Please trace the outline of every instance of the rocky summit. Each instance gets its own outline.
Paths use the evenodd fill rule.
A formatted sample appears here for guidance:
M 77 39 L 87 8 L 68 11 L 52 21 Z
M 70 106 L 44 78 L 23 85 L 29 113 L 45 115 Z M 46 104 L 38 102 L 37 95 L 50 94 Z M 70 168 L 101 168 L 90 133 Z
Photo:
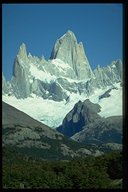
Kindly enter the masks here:
M 62 124 L 61 126 L 57 128 L 57 130 L 68 136 L 71 136 L 78 132 L 82 130 L 83 126 L 85 126 L 89 123 L 93 122 L 100 118 L 100 116 L 96 113 L 100 112 L 100 106 L 98 104 L 94 104 L 87 99 L 83 102 L 79 101 L 79 102 L 75 104 L 74 108 L 68 113 L 64 119 Z
M 85 54 L 84 49 L 82 42 L 78 43 L 77 44 L 77 40 L 73 32 L 71 31 L 66 31 L 68 32 L 64 35 L 58 40 L 57 41 L 54 47 L 51 55 L 51 59 L 59 59 L 66 63 L 70 64 L 69 65 L 73 70 L 75 75 L 74 78 L 76 78 L 80 80 L 84 80 L 89 79 L 93 77 L 94 77 L 94 75 L 92 71 L 87 58 Z
M 83 130 L 87 126 L 91 127 L 92 125 L 97 126 L 94 121 L 100 122 L 99 125 L 102 125 L 101 118 L 104 122 L 104 127 L 108 126 L 108 122 L 105 118 L 112 116 L 122 116 L 122 110 L 122 61 L 120 60 L 113 61 L 105 67 L 101 67 L 98 65 L 96 69 L 92 70 L 84 49 L 83 43 L 78 41 L 75 35 L 72 31 L 68 30 L 64 35 L 57 39 L 52 51 L 50 58 L 47 60 L 43 57 L 32 56 L 27 50 L 25 43 L 22 43 L 14 61 L 13 72 L 11 80 L 8 82 L 2 73 L 2 92 L 3 96 L 2 98 L 4 102 L 9 104 L 29 115 L 33 118 L 50 127 L 55 128 L 60 127 L 57 129 L 71 138 L 78 138 L 74 135 Z M 84 138 L 79 140 L 84 141 Z
M 120 147 L 121 149 L 122 145 L 122 116 L 113 116 L 106 118 L 101 117 L 98 113 L 99 113 L 101 108 L 100 105 L 92 103 L 88 99 L 83 102 L 79 101 L 79 102 L 75 104 L 74 108 L 67 114 L 63 121 L 62 125 L 57 128 L 57 130 L 67 136 L 72 138 L 74 140 L 82 143 L 91 144 L 102 145 L 102 144 L 106 145 L 110 147 L 115 146 L 115 149 Z
M 2 91 L 4 95 L 14 96 L 19 99 L 30 97 L 34 95 L 47 99 L 57 101 L 65 101 L 74 93 L 89 95 L 93 93 L 95 89 L 99 88 L 103 88 L 107 86 L 114 86 L 114 84 L 122 81 L 122 64 L 121 60 L 113 61 L 109 66 L 101 68 L 99 65 L 93 72 L 86 55 L 84 49 L 82 42 L 78 43 L 74 33 L 72 31 L 68 30 L 64 35 L 57 40 L 54 46 L 49 60 L 45 60 L 45 58 L 41 58 L 33 56 L 29 53 L 27 53 L 26 45 L 23 43 L 20 47 L 19 51 L 16 57 L 14 62 L 13 73 L 11 80 L 7 82 L 3 74 L 2 77 Z
M 5 103 L 2 104 L 3 112 L 2 116 L 3 122 L 3 146 L 10 146 L 15 148 L 23 153 L 31 155 L 41 155 L 42 158 L 61 159 L 65 159 L 90 155 L 96 155 L 96 151 L 91 148 L 87 148 L 85 144 L 92 144 L 96 147 L 95 145 L 101 145 L 105 149 L 120 149 L 122 146 L 122 77 L 122 61 L 120 60 L 112 61 L 107 67 L 101 67 L 98 65 L 96 69 L 92 70 L 84 49 L 82 42 L 78 42 L 76 36 L 72 31 L 68 30 L 64 35 L 57 40 L 53 48 L 50 58 L 47 60 L 43 57 L 40 58 L 32 55 L 27 50 L 26 45 L 22 43 L 14 61 L 13 72 L 11 80 L 8 82 L 2 73 L 2 98 Z M 102 150 L 97 153 L 100 154 Z

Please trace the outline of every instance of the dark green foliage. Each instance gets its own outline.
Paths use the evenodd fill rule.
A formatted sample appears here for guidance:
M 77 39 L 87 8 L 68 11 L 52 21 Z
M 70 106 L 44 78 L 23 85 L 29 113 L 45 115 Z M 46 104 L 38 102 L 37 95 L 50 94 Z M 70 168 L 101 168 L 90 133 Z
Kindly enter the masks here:
M 45 161 L 24 156 L 19 154 L 14 151 L 3 149 L 3 188 L 43 188 L 62 189 L 66 188 L 73 189 L 101 189 L 122 188 L 122 153 L 118 152 L 113 152 L 97 157 L 89 157 L 82 159 L 76 159 L 68 161 Z
M 122 166 L 122 161 L 123 161 L 122 157 L 122 153 L 117 153 L 119 152 L 115 153 L 112 153 L 112 152 L 106 156 L 107 166 L 107 173 L 108 173 L 110 178 L 113 179 L 121 179 L 123 177 Z

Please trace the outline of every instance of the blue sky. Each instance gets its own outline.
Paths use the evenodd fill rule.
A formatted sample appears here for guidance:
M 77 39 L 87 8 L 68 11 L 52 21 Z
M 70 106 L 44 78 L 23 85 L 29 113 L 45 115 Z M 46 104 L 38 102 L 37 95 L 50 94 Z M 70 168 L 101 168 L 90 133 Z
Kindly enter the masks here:
M 43 54 L 46 59 L 49 58 L 54 44 L 58 38 L 62 36 L 68 29 L 74 32 L 77 38 L 78 42 L 82 41 L 84 46 L 86 55 L 93 70 L 98 64 L 101 66 L 106 66 L 111 63 L 111 61 L 118 59 L 122 59 L 123 37 L 123 9 L 122 4 L 97 4 L 89 4 L 83 3 L 85 4 L 3 4 L 2 7 L 2 69 L 6 78 L 6 79 L 10 79 L 12 75 L 13 63 L 19 49 L 20 44 L 23 42 L 26 44 L 27 52 L 35 56 L 41 57 Z

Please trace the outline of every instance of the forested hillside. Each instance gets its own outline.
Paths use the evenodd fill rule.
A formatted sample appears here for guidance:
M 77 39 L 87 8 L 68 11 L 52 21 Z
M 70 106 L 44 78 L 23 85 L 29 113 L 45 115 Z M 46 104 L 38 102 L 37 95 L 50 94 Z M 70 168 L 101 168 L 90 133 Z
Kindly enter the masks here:
M 22 156 L 14 151 L 3 148 L 3 188 L 51 188 L 60 189 L 66 188 L 73 189 L 84 189 L 89 188 L 98 189 L 103 188 L 107 189 L 122 188 L 122 152 L 117 151 L 108 153 L 98 157 L 89 157 L 82 159 L 76 159 L 69 161 L 46 161 L 30 158 L 32 157 Z

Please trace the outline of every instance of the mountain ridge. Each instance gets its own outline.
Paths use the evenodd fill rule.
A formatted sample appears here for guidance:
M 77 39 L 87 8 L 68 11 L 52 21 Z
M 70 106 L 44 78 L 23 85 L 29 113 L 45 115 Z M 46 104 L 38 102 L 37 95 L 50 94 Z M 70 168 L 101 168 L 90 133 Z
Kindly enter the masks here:
M 11 146 L 28 155 L 37 155 L 42 157 L 40 158 L 63 159 L 73 158 L 91 155 L 96 156 L 102 154 L 103 150 L 120 150 L 122 146 L 121 142 L 122 136 L 122 108 L 121 110 L 122 102 L 122 60 L 113 61 L 110 65 L 103 67 L 97 66 L 96 70 L 92 70 L 84 50 L 82 42 L 78 43 L 74 33 L 69 31 L 58 39 L 53 47 L 50 59 L 36 57 L 27 52 L 26 45 L 22 42 L 14 62 L 13 73 L 11 80 L 7 82 L 2 72 L 2 98 L 4 102 L 2 106 L 3 117 L 3 146 Z M 95 146 L 90 147 L 91 143 Z M 26 116 L 27 113 L 31 117 Z
M 121 87 L 117 86 L 117 84 L 122 83 L 122 61 L 120 60 L 114 61 L 106 67 L 102 67 L 98 66 L 93 72 L 89 63 L 83 47 L 82 42 L 78 43 L 74 33 L 69 31 L 58 39 L 53 47 L 53 50 L 51 55 L 51 59 L 47 60 L 33 56 L 29 53 L 27 53 L 26 44 L 21 44 L 20 48 L 14 62 L 13 75 L 10 81 L 6 81 L 3 73 L 2 76 L 2 88 L 3 100 L 9 104 L 14 106 L 35 118 L 41 122 L 43 122 L 51 127 L 55 127 L 59 126 L 64 117 L 79 100 L 83 101 L 87 98 L 92 99 L 90 98 L 94 97 L 96 92 L 102 91 L 102 96 L 107 90 L 117 88 L 118 90 L 114 92 L 116 94 L 109 97 L 110 103 L 117 93 L 121 95 L 122 91 Z M 100 101 L 97 96 L 92 101 L 96 102 L 102 105 L 105 101 L 105 98 Z M 34 108 L 37 113 L 37 115 L 27 107 L 28 103 L 27 101 L 31 101 L 30 106 Z M 31 105 L 37 101 L 42 115 L 37 111 L 37 106 Z M 51 116 L 46 108 L 46 104 L 51 109 Z M 45 111 L 42 110 L 41 107 L 45 107 Z M 120 114 L 121 113 L 115 111 L 115 114 Z M 63 112 L 62 112 L 61 108 L 65 108 Z M 52 108 L 56 107 L 56 111 Z M 46 111 L 45 117 L 43 116 Z M 55 113 L 57 117 L 55 119 Z M 117 100 L 119 103 L 119 98 Z
M 11 148 L 20 153 L 29 156 L 33 156 L 37 158 L 50 159 L 52 160 L 71 159 L 75 157 L 80 157 L 84 156 L 85 157 L 89 155 L 93 156 L 97 156 L 98 155 L 103 154 L 103 152 L 84 145 L 82 145 L 66 137 L 62 134 L 39 122 L 33 119 L 29 116 L 13 107 L 3 102 L 2 105 L 2 143 L 3 147 L 10 148 Z
M 113 86 L 113 84 L 117 82 L 122 81 L 122 64 L 121 60 L 114 61 L 110 66 L 102 68 L 98 67 L 93 72 L 84 51 L 84 48 L 81 42 L 78 44 L 74 33 L 68 30 L 61 38 L 57 40 L 55 44 L 51 55 L 50 60 L 46 61 L 44 58 L 40 58 L 33 56 L 29 53 L 27 54 L 26 46 L 23 42 L 21 45 L 18 53 L 14 62 L 13 73 L 12 79 L 7 83 L 5 78 L 3 74 L 2 86 L 3 94 L 13 95 L 18 98 L 25 98 L 29 97 L 33 93 L 46 99 L 46 98 L 58 101 L 66 100 L 70 93 L 76 91 L 81 94 L 83 92 L 88 95 L 93 93 L 95 88 L 99 88 L 107 86 Z M 71 87 L 73 89 L 68 89 Z

